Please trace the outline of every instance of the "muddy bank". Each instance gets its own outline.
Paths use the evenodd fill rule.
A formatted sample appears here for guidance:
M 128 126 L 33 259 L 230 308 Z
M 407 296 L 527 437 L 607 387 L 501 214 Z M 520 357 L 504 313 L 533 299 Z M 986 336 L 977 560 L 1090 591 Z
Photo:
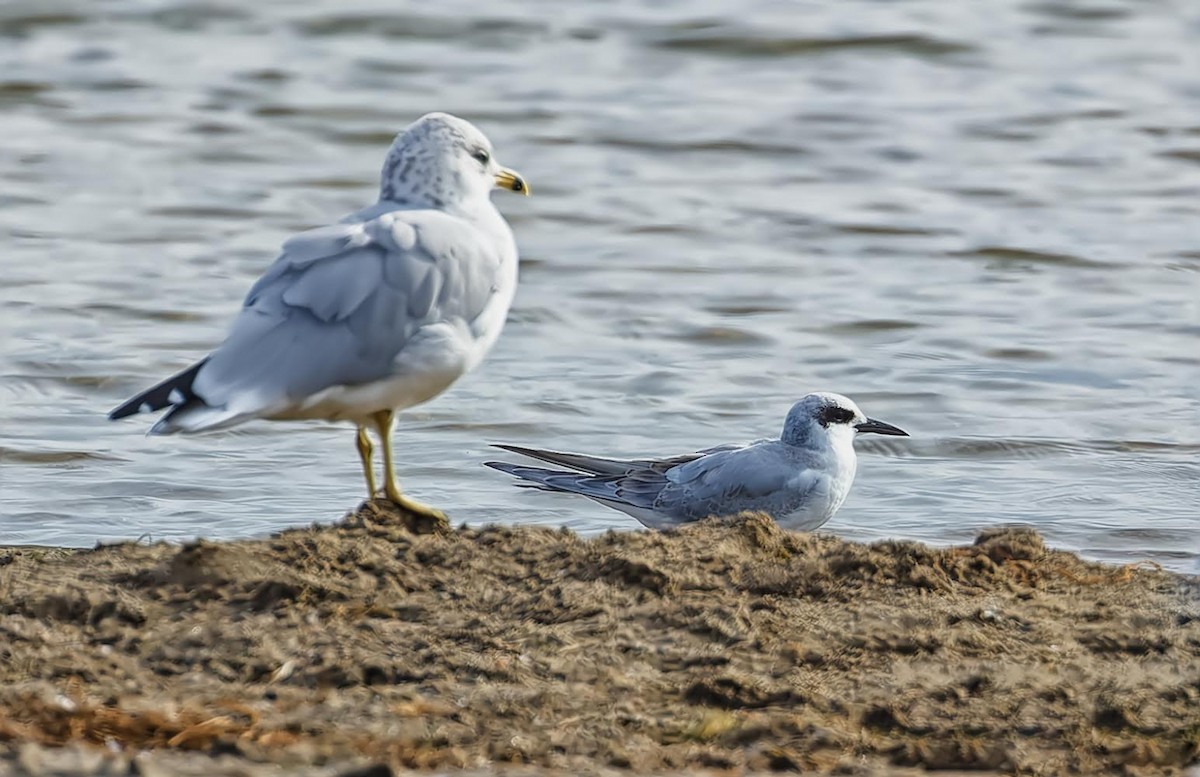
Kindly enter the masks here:
M 985 532 L 972 546 L 936 550 L 910 541 L 863 544 L 783 531 L 759 516 L 671 533 L 621 533 L 585 540 L 569 532 L 535 528 L 412 526 L 379 504 L 368 504 L 339 525 L 296 530 L 263 540 L 178 546 L 125 544 L 84 551 L 0 549 L 0 773 L 78 773 L 117 768 L 136 756 L 140 773 L 244 773 L 257 763 L 332 775 L 369 762 L 422 770 L 490 769 L 500 765 L 578 773 L 609 771 L 789 770 L 857 774 L 928 768 L 1053 774 L 1179 770 L 1200 758 L 1200 584 L 1153 568 L 1103 566 L 1046 548 L 1032 531 Z

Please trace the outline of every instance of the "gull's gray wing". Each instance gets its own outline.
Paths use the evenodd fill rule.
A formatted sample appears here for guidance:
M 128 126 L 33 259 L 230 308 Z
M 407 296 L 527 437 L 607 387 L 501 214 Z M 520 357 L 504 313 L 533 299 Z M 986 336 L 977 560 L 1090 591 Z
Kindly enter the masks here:
M 188 431 L 226 425 L 312 395 L 329 387 L 371 382 L 403 369 L 400 353 L 424 328 L 444 322 L 467 327 L 483 312 L 496 292 L 496 271 L 514 249 L 510 239 L 490 239 L 469 223 L 436 210 L 387 212 L 366 221 L 341 223 L 304 232 L 287 241 L 279 258 L 252 287 L 227 339 L 196 372 L 190 388 L 193 400 L 159 422 L 154 431 Z M 199 417 L 188 423 L 188 411 Z

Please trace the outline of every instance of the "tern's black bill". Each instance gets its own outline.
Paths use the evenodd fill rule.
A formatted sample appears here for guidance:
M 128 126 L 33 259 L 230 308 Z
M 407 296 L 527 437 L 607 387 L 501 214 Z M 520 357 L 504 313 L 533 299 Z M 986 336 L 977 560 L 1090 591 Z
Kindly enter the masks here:
M 893 425 L 874 419 L 868 418 L 866 421 L 855 426 L 856 430 L 861 433 L 873 433 L 896 436 L 909 436 L 907 432 Z

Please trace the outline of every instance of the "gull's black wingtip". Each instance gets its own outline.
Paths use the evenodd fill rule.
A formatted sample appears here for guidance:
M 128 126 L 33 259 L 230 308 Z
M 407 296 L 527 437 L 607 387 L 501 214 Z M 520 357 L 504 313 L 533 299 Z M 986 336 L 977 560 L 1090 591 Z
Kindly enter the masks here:
M 108 421 L 114 421 L 140 413 L 157 411 L 169 407 L 182 405 L 199 400 L 192 388 L 197 374 L 208 360 L 204 359 L 181 372 L 138 394 L 108 413 Z
M 138 395 L 110 411 L 106 416 L 108 421 L 115 421 L 141 412 L 141 407 L 145 402 L 143 395 Z

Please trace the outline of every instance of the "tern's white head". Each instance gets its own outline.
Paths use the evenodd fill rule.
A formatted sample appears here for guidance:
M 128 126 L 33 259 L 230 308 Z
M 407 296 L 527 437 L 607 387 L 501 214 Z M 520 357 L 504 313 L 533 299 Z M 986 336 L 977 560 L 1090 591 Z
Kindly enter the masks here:
M 803 447 L 850 446 L 857 433 L 875 433 L 887 435 L 908 436 L 906 432 L 892 425 L 867 417 L 852 400 L 840 394 L 825 392 L 817 392 L 806 395 L 792 407 L 787 416 L 781 438 L 784 443 Z
M 487 198 L 491 190 L 497 187 L 528 194 L 529 187 L 518 173 L 500 166 L 495 159 L 491 143 L 481 131 L 469 122 L 446 113 L 430 113 L 417 120 L 395 138 L 382 169 L 380 199 L 417 207 L 445 208 Z

